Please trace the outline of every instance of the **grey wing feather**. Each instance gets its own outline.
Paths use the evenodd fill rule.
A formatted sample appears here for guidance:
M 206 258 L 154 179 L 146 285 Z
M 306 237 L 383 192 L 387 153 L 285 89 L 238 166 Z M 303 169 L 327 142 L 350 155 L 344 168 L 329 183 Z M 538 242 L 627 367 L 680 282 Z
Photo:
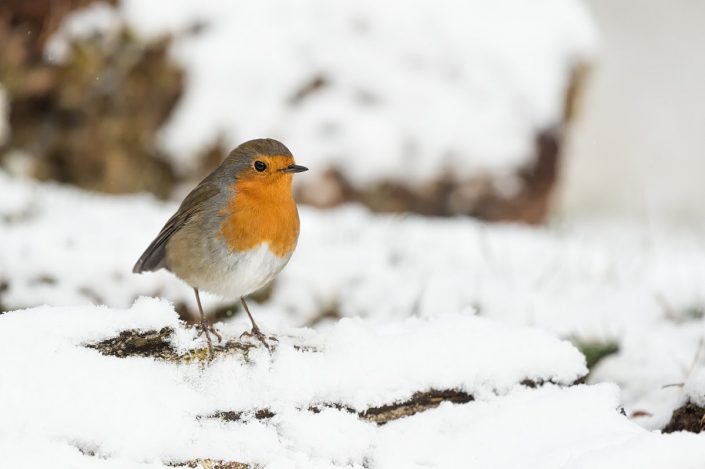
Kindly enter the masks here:
M 200 211 L 203 207 L 204 203 L 219 193 L 218 186 L 206 178 L 186 197 L 175 214 L 169 219 L 156 237 L 138 260 L 133 268 L 133 273 L 138 273 L 146 271 L 154 271 L 163 268 L 169 269 L 166 259 L 166 245 L 170 238 L 185 225 L 192 216 Z

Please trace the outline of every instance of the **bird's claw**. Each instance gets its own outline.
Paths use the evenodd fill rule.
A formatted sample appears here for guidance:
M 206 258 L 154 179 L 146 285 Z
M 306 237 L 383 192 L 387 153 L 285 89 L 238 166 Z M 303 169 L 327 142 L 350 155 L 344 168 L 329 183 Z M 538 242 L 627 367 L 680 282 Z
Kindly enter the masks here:
M 274 344 L 269 344 L 267 340 L 271 341 L 278 342 L 277 338 L 273 336 L 267 336 L 261 332 L 259 328 L 255 326 L 249 331 L 244 332 L 240 335 L 241 339 L 244 336 L 256 338 L 258 340 L 265 346 L 270 353 L 271 353 L 274 347 Z
M 196 337 L 200 337 L 201 335 L 205 335 L 210 359 L 214 359 L 214 352 L 211 338 L 209 333 L 211 333 L 217 337 L 219 343 L 222 342 L 222 335 L 217 331 L 213 325 L 208 323 L 204 321 L 199 322 L 200 329 Z
M 209 324 L 199 323 L 200 328 L 198 333 L 196 337 L 201 337 L 207 329 L 207 332 L 214 334 L 217 338 L 219 343 L 222 342 L 222 336 L 215 328 L 212 324 Z

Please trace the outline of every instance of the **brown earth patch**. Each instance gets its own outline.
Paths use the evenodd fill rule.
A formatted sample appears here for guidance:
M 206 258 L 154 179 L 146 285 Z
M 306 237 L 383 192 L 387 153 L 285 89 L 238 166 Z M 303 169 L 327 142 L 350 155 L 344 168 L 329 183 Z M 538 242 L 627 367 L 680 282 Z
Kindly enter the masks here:
M 686 431 L 694 433 L 700 433 L 705 427 L 705 408 L 699 406 L 693 403 L 689 402 L 684 405 L 673 412 L 671 419 L 667 425 L 662 429 L 663 433 L 670 433 L 678 431 Z

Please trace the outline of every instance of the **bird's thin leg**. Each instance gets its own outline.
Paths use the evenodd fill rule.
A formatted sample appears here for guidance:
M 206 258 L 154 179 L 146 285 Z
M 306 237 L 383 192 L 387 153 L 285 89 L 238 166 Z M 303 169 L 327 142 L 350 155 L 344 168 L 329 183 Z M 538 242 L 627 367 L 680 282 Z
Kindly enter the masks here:
M 205 315 L 202 308 L 199 292 L 197 288 L 194 288 L 194 290 L 201 318 L 200 324 L 201 328 L 201 333 L 205 334 L 206 339 L 208 344 L 209 356 L 213 357 L 213 349 L 211 340 L 210 335 L 206 321 Z
M 201 304 L 199 292 L 198 288 L 194 288 L 194 290 L 201 318 L 200 324 L 201 330 L 198 335 L 205 334 L 206 339 L 208 347 L 209 355 L 212 358 L 214 355 L 211 337 L 210 336 L 210 332 L 213 332 L 218 338 L 220 342 L 223 339 L 220 335 L 212 326 L 208 324 Z
M 254 334 L 261 333 L 259 328 L 255 322 L 250 312 L 244 297 L 240 297 L 241 302 L 252 324 L 252 334 Z
M 201 317 L 200 326 L 201 324 L 201 329 L 197 335 L 197 337 L 201 337 L 199 336 L 203 334 L 206 328 L 209 332 L 213 334 L 218 338 L 218 343 L 222 342 L 222 335 L 215 329 L 214 325 L 206 321 L 204 313 L 201 304 L 199 291 L 195 288 L 194 288 Z
M 252 324 L 252 328 L 250 332 L 244 334 L 256 337 L 271 353 L 271 345 L 267 342 L 267 338 L 261 331 L 254 320 L 250 312 L 244 297 L 241 297 L 241 302 Z M 278 340 L 273 337 L 269 338 L 276 341 Z

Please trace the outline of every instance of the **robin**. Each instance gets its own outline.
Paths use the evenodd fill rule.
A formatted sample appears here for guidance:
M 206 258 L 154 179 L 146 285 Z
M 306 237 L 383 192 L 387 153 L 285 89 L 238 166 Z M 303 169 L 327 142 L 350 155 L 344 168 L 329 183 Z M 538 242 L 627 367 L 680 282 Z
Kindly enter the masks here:
M 200 315 L 201 334 L 205 334 L 211 357 L 213 353 L 211 332 L 222 340 L 220 335 L 207 321 L 201 304 L 199 291 L 205 291 L 228 298 L 239 298 L 253 326 L 249 334 L 258 339 L 269 349 L 266 339 L 252 317 L 244 297 L 267 285 L 287 264 L 297 244 L 300 224 L 297 208 L 292 193 L 292 174 L 307 171 L 306 167 L 295 164 L 293 156 L 286 146 L 274 139 L 257 139 L 246 142 L 235 148 L 223 162 L 191 191 L 132 268 L 134 273 L 167 269 L 193 288 Z

